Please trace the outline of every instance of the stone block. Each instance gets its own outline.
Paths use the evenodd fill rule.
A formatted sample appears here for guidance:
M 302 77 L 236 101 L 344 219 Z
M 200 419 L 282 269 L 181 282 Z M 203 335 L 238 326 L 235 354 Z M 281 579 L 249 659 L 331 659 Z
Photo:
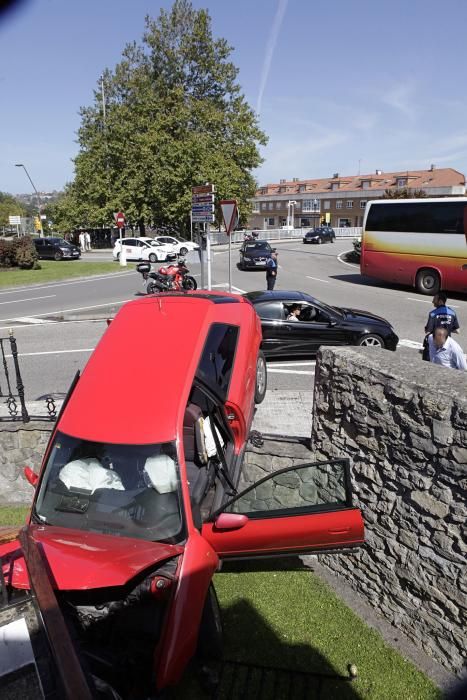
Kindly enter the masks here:
M 439 518 L 445 518 L 449 511 L 449 505 L 440 502 L 432 496 L 424 491 L 414 491 L 411 496 L 411 500 L 419 506 L 424 511 Z
M 447 421 L 441 421 L 437 419 L 433 419 L 432 424 L 432 433 L 434 442 L 440 445 L 448 445 L 452 444 L 453 440 L 454 432 L 451 422 Z

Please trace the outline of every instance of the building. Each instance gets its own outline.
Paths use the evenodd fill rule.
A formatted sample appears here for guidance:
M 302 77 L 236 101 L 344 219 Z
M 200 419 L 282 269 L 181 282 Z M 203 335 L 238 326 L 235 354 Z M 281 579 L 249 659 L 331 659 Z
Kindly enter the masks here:
M 374 174 L 345 176 L 335 173 L 331 178 L 303 180 L 295 177 L 292 181 L 282 180 L 277 184 L 268 184 L 259 188 L 252 202 L 252 214 L 249 221 L 249 227 L 262 229 L 283 227 L 292 224 L 297 228 L 304 227 L 308 228 L 327 221 L 334 227 L 362 226 L 365 207 L 368 200 L 381 198 L 386 190 L 409 188 L 414 190 L 422 189 L 430 197 L 465 195 L 465 175 L 451 168 L 436 168 L 433 164 L 430 169 L 387 173 L 377 169 Z

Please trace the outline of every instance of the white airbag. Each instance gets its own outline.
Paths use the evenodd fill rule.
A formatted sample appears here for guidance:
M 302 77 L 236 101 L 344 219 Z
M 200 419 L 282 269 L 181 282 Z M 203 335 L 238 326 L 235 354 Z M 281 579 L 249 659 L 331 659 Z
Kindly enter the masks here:
M 119 490 L 125 490 L 119 475 L 115 472 L 102 466 L 98 460 L 94 458 L 86 458 L 72 461 L 65 465 L 61 470 L 59 474 L 59 478 L 65 485 L 69 489 L 73 488 L 83 490 L 91 491 L 91 493 L 100 488 L 105 488 Z
M 166 454 L 161 454 L 147 458 L 145 463 L 144 470 L 152 486 L 161 494 L 173 492 L 177 490 L 177 474 L 174 460 Z

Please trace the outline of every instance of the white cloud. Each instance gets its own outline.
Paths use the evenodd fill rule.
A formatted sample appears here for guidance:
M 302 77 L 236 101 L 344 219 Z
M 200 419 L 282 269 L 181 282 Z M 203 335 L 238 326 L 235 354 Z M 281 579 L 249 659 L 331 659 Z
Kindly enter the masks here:
M 413 88 L 409 85 L 405 83 L 401 83 L 395 85 L 381 95 L 381 101 L 388 106 L 400 113 L 411 121 L 414 121 L 416 117 L 416 111 L 412 102 Z
M 259 115 L 261 113 L 262 103 L 264 93 L 268 79 L 272 62 L 277 41 L 285 13 L 287 8 L 288 0 L 278 0 L 278 4 L 269 36 L 264 57 L 257 100 L 257 106 L 256 110 Z

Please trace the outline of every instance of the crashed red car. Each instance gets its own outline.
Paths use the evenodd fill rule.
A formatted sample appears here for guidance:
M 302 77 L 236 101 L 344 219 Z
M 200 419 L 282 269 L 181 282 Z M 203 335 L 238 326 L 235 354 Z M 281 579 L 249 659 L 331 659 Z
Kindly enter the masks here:
M 126 304 L 111 323 L 69 393 L 48 446 L 39 475 L 26 471 L 36 489 L 29 521 L 20 539 L 0 545 L 0 557 L 6 586 L 10 592 L 33 589 L 39 599 L 56 600 L 91 685 L 110 688 L 117 698 L 146 698 L 179 681 L 189 660 L 198 652 L 204 655 L 217 650 L 218 609 L 211 581 L 222 560 L 299 553 L 352 547 L 363 543 L 363 521 L 359 510 L 352 507 L 348 465 L 345 460 L 286 468 L 237 493 L 255 402 L 263 400 L 266 390 L 266 365 L 260 349 L 261 325 L 252 305 L 240 296 L 199 292 L 149 297 Z M 40 551 L 50 581 L 37 592 L 32 578 Z M 137 366 L 142 357 L 153 367 L 138 380 L 133 370 L 127 376 L 125 368 Z M 292 483 L 298 483 L 284 503 L 275 487 Z

